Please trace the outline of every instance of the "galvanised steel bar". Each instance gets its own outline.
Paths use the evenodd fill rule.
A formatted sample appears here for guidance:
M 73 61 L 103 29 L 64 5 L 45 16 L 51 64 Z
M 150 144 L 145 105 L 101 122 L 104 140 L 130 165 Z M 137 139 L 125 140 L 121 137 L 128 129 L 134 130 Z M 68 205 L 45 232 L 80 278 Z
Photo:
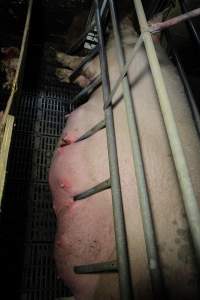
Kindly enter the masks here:
M 86 132 L 79 138 L 75 141 L 76 143 L 88 138 L 100 130 L 105 128 L 105 120 L 101 120 L 100 122 L 96 124 L 96 125 Z
M 110 105 L 105 111 L 105 116 L 107 139 L 108 152 L 110 173 L 111 182 L 112 198 L 114 221 L 116 244 L 117 259 L 119 272 L 119 279 L 121 299 L 128 300 L 133 298 L 132 285 L 130 272 L 126 235 L 125 222 L 123 208 L 121 189 L 117 151 L 113 112 Z M 96 6 L 96 20 L 98 32 L 99 40 L 99 44 L 100 60 L 102 79 L 103 95 L 104 103 L 109 96 L 110 90 L 110 85 L 108 71 L 108 65 L 106 52 L 101 22 L 99 4 L 99 0 L 95 0 Z
M 122 82 L 123 89 L 124 99 L 129 130 L 130 139 L 131 143 L 133 160 L 134 164 L 137 183 L 139 200 L 143 224 L 147 253 L 150 272 L 153 290 L 155 295 L 156 299 L 160 299 L 164 294 L 162 276 L 160 268 L 157 247 L 155 232 L 152 215 L 147 184 L 145 176 L 144 168 L 138 130 L 137 126 L 134 106 L 127 75 L 126 75 Z M 119 65 L 121 72 L 125 63 L 125 58 L 122 47 L 121 42 L 116 10 L 115 5 L 113 0 L 109 0 L 114 34 L 115 37 L 117 57 Z
M 159 63 L 151 35 L 148 30 L 148 26 L 141 0 L 133 0 L 138 18 L 141 30 L 143 33 L 143 37 L 147 55 L 149 62 L 159 100 L 160 106 L 168 137 L 173 157 L 180 186 L 182 192 L 185 209 L 189 224 L 194 247 L 198 263 L 200 266 L 200 212 L 196 197 L 193 188 L 187 165 L 182 146 L 176 125 L 173 113 L 167 92 Z
M 80 75 L 81 71 L 85 64 L 92 60 L 93 58 L 97 56 L 99 52 L 98 45 L 82 60 L 82 61 L 78 67 L 73 71 L 69 78 L 70 81 L 72 82 Z
M 123 79 L 126 75 L 131 64 L 136 54 L 143 42 L 143 39 L 141 34 L 137 41 L 132 51 L 132 55 L 131 56 L 127 62 L 121 69 L 121 73 L 119 77 L 114 85 L 114 86 L 107 100 L 104 105 L 104 109 L 105 109 L 111 104 L 113 97 L 117 90 Z
M 200 49 L 200 35 L 197 30 L 197 29 L 192 20 L 187 20 L 187 22 L 188 26 L 192 33 L 194 38 L 195 39 L 198 46 Z M 180 0 L 182 1 L 179 0 L 180 5 L 181 8 L 184 13 L 188 13 L 188 9 L 186 4 L 184 0 Z
M 86 97 L 88 97 L 100 86 L 102 81 L 101 79 L 101 75 L 98 76 L 86 87 L 78 93 L 79 94 L 75 96 L 70 103 L 71 104 L 73 104 L 77 102 Z
M 77 274 L 92 274 L 99 273 L 113 273 L 118 272 L 118 268 L 117 263 L 116 261 L 111 261 L 109 262 L 105 262 L 93 264 L 87 265 L 83 265 L 74 267 L 74 272 Z
M 32 13 L 33 0 L 30 0 L 28 4 L 28 7 L 26 19 L 23 36 L 22 40 L 20 53 L 18 63 L 17 68 L 13 82 L 13 87 L 12 85 L 11 93 L 8 100 L 3 116 L 0 122 L 0 135 L 5 125 L 7 117 L 9 113 L 11 106 L 13 102 L 14 97 L 18 87 L 17 86 L 21 73 L 22 69 L 23 60 L 25 55 L 26 49 L 26 45 L 27 43 L 30 26 L 31 15 Z
M 110 188 L 111 187 L 111 183 L 110 179 L 108 179 L 95 186 L 89 189 L 88 190 L 78 194 L 79 195 L 74 196 L 74 200 L 76 201 L 78 200 L 82 200 L 95 194 Z
M 194 121 L 199 137 L 200 137 L 200 117 L 197 106 L 195 102 L 194 96 L 188 81 L 184 70 L 178 53 L 174 46 L 173 47 L 173 43 L 170 32 L 168 31 L 166 34 L 167 41 L 170 45 L 172 47 L 171 49 L 172 57 L 174 58 L 177 68 L 178 71 L 181 78 L 182 82 L 184 86 L 185 91 L 191 110 Z

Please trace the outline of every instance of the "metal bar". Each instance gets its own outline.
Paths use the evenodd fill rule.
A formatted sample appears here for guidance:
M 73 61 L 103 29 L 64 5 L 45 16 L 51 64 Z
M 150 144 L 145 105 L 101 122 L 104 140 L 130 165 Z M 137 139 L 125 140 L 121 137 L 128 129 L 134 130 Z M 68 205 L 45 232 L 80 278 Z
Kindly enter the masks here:
M 75 201 L 84 199 L 89 197 L 95 194 L 110 188 L 111 187 L 111 183 L 110 179 L 108 179 L 95 186 L 75 196 L 74 195 L 74 199 Z
M 177 68 L 178 71 L 181 78 L 182 82 L 184 86 L 185 92 L 189 103 L 194 121 L 199 137 L 200 137 L 200 117 L 198 109 L 194 98 L 193 93 L 188 82 L 185 72 L 181 63 L 181 61 L 178 53 L 173 44 L 172 40 L 171 35 L 168 30 L 168 32 L 166 32 L 166 37 L 168 42 L 172 48 L 171 47 L 171 52 L 176 64 Z
M 133 299 L 132 286 L 129 264 L 127 244 L 126 235 L 125 222 L 123 208 L 121 189 L 117 152 L 116 139 L 114 127 L 114 121 L 112 108 L 110 105 L 105 111 L 105 116 L 107 139 L 110 173 L 112 192 L 112 199 L 114 219 L 116 244 L 117 259 L 119 272 L 119 276 L 120 290 L 121 298 L 125 300 Z M 110 92 L 110 84 L 109 80 L 107 58 L 102 29 L 99 6 L 99 0 L 95 0 L 96 6 L 96 20 L 99 37 L 99 43 L 100 61 L 102 77 L 103 93 L 103 97 L 104 103 L 109 96 Z
M 125 76 L 122 83 L 123 87 L 124 100 L 125 104 L 131 144 L 133 160 L 134 164 L 138 190 L 140 206 L 142 216 L 145 239 L 146 246 L 150 272 L 152 283 L 153 288 L 156 298 L 159 299 L 164 295 L 163 288 L 162 276 L 159 264 L 158 252 L 157 249 L 155 232 L 152 215 L 151 208 L 146 180 L 145 175 L 143 162 L 136 119 L 135 111 L 132 97 L 127 76 Z M 116 43 L 117 57 L 121 72 L 123 71 L 123 66 L 125 62 L 125 59 L 122 47 L 121 42 L 116 10 L 115 5 L 113 0 L 109 0 L 114 34 Z
M 150 32 L 157 32 L 162 30 L 173 26 L 177 24 L 186 20 L 190 21 L 188 20 L 195 17 L 196 17 L 200 15 L 200 8 L 199 8 L 192 10 L 183 14 L 172 18 L 163 22 L 159 22 L 154 24 L 149 27 Z
M 3 195 L 4 190 L 5 182 L 7 167 L 8 158 L 10 147 L 12 134 L 13 130 L 14 122 L 14 117 L 10 115 L 8 115 L 4 132 L 2 139 L 2 143 L 0 149 L 0 191 L 0 213 L 1 211 L 1 206 Z
M 101 79 L 101 75 L 98 75 L 90 84 L 78 93 L 79 94 L 75 96 L 70 103 L 71 104 L 72 104 L 79 101 L 84 98 L 86 97 L 87 98 L 99 87 L 102 81 Z
M 111 104 L 112 100 L 113 97 L 119 87 L 119 86 L 126 75 L 131 64 L 137 52 L 141 46 L 143 42 L 143 39 L 141 34 L 135 45 L 132 51 L 132 55 L 131 56 L 125 65 L 121 69 L 121 74 L 117 80 L 109 96 L 104 105 L 104 109 L 105 109 Z
M 134 2 L 141 30 L 143 33 L 143 37 L 147 55 L 149 62 L 159 100 L 160 106 L 168 137 L 174 161 L 180 186 L 182 192 L 184 205 L 189 223 L 195 251 L 199 266 L 200 264 L 200 213 L 199 208 L 192 184 L 183 150 L 176 125 L 173 113 L 168 96 L 163 77 L 150 32 L 148 32 L 148 26 L 141 0 L 133 0 Z
M 13 82 L 13 84 L 9 98 L 2 118 L 0 124 L 0 135 L 6 123 L 7 117 L 10 111 L 12 103 L 13 103 L 14 96 L 17 90 L 17 85 L 19 78 L 23 60 L 26 46 L 27 41 L 28 37 L 30 24 L 31 14 L 32 12 L 33 0 L 30 0 L 28 6 L 27 14 L 26 19 L 23 36 L 21 46 L 20 54 L 18 63 L 17 68 Z
M 196 41 L 199 48 L 200 48 L 200 36 L 195 27 L 194 22 L 193 24 L 192 20 L 187 20 L 187 22 L 188 26 L 192 33 L 194 38 Z M 180 5 L 181 8 L 183 12 L 187 13 L 188 10 L 184 0 L 180 0 L 182 1 L 179 0 Z
M 88 138 L 100 130 L 105 128 L 105 120 L 102 120 L 93 127 L 85 133 L 79 138 L 74 142 L 79 142 L 87 138 Z
M 106 262 L 93 264 L 87 265 L 78 266 L 74 267 L 74 272 L 77 274 L 86 274 L 103 273 L 107 273 L 112 272 L 110 273 L 117 272 L 118 272 L 117 262 L 116 261 L 112 261 L 110 262 Z
M 98 55 L 99 51 L 98 46 L 96 46 L 82 61 L 79 66 L 75 69 L 69 77 L 69 80 L 72 82 L 80 75 L 81 71 L 85 64 L 89 62 L 91 60 Z

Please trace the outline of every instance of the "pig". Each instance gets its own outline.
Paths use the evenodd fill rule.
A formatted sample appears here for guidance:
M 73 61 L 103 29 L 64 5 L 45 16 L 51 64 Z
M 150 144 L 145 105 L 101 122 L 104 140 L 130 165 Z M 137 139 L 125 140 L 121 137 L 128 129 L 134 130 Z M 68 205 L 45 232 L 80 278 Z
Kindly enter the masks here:
M 70 114 L 53 156 L 49 173 L 49 183 L 52 195 L 54 209 L 57 219 L 57 230 L 55 238 L 55 249 L 54 254 L 58 275 L 72 291 L 75 299 L 86 300 L 120 299 L 118 277 L 117 273 L 92 274 L 82 275 L 74 273 L 74 266 L 116 260 L 116 254 L 111 189 L 105 190 L 80 201 L 75 201 L 74 196 L 109 178 L 109 168 L 107 148 L 106 129 L 100 130 L 88 138 L 79 142 L 75 142 L 80 136 L 104 118 L 102 87 L 99 87 L 92 95 L 88 101 Z M 138 129 L 154 224 L 160 261 L 166 293 L 170 299 L 199 299 L 198 276 L 191 240 L 180 189 L 172 156 L 151 73 L 143 45 L 138 51 L 129 69 L 128 75 L 136 116 Z M 149 272 L 145 241 L 132 155 L 124 101 L 121 86 L 113 99 L 113 107 L 120 175 L 131 276 L 134 291 L 135 299 L 153 299 L 153 294 Z M 195 193 L 198 200 L 200 199 L 200 144 L 185 93 L 176 69 L 169 60 L 164 50 L 156 38 L 155 45 L 176 123 L 183 147 Z M 138 37 L 132 25 L 130 18 L 125 18 L 120 25 L 122 38 L 126 59 L 130 57 Z M 116 57 L 116 52 L 113 34 L 110 34 L 110 38 L 107 44 L 107 52 L 111 88 L 118 78 L 120 73 Z M 84 68 L 82 76 L 86 70 L 92 78 L 100 73 L 100 67 L 99 58 L 97 57 Z M 70 56 L 62 54 L 63 67 L 70 66 L 72 70 L 79 64 L 82 58 L 73 60 Z
M 18 64 L 19 54 L 19 49 L 15 47 L 9 47 L 7 48 L 1 48 L 1 52 L 3 55 L 3 57 L 1 61 L 1 69 L 5 72 L 6 76 L 6 80 L 4 84 L 3 83 L 3 88 L 9 90 L 12 88 L 13 81 L 14 79 Z

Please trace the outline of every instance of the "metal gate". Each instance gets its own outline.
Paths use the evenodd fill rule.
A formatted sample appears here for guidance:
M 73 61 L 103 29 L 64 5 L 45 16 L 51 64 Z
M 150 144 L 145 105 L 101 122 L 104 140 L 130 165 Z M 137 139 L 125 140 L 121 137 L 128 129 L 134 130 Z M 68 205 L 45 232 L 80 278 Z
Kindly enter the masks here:
M 159 262 L 156 239 L 151 210 L 140 144 L 132 96 L 127 76 L 127 72 L 132 61 L 136 53 L 143 44 L 145 48 L 153 79 L 158 96 L 160 107 L 173 157 L 175 167 L 182 194 L 183 201 L 189 225 L 196 257 L 199 265 L 200 261 L 200 213 L 199 208 L 192 184 L 182 146 L 177 129 L 158 59 L 156 53 L 152 38 L 152 34 L 165 28 L 170 27 L 177 23 L 200 14 L 200 8 L 162 23 L 156 24 L 150 27 L 147 21 L 141 0 L 133 0 L 140 27 L 140 36 L 132 52 L 131 58 L 126 64 L 120 39 L 119 22 L 117 17 L 115 0 L 104 0 L 102 7 L 107 7 L 111 14 L 112 23 L 117 52 L 117 58 L 121 73 L 112 90 L 110 87 L 110 81 L 108 71 L 108 65 L 102 23 L 102 18 L 103 14 L 99 0 L 95 0 L 95 7 L 96 23 L 99 41 L 97 48 L 90 55 L 78 69 L 79 71 L 87 60 L 99 53 L 101 69 L 101 78 L 96 78 L 96 87 L 102 80 L 103 96 L 103 101 L 105 118 L 81 137 L 77 142 L 90 136 L 99 130 L 106 128 L 110 171 L 110 178 L 90 189 L 76 196 L 75 200 L 83 199 L 111 187 L 112 195 L 113 211 L 115 230 L 117 257 L 117 261 L 107 262 L 98 262 L 92 265 L 75 266 L 75 272 L 80 274 L 104 272 L 119 272 L 119 278 L 121 299 L 134 299 L 134 293 L 131 280 L 126 236 L 126 232 L 120 181 L 113 113 L 112 102 L 113 97 L 121 82 L 122 83 L 129 133 L 132 148 L 132 152 L 137 182 L 141 213 L 142 216 L 148 262 L 149 269 L 154 296 L 158 299 L 164 294 L 162 275 Z M 77 75 L 77 69 L 72 76 Z M 89 90 L 94 87 L 90 85 Z
M 119 23 L 116 12 L 115 0 L 104 0 L 102 7 L 99 0 L 95 0 L 95 15 L 99 41 L 98 46 L 91 52 L 90 57 L 100 54 L 101 72 L 101 78 L 98 77 L 93 85 L 86 89 L 86 93 L 90 93 L 93 88 L 102 82 L 103 92 L 105 118 L 90 130 L 83 135 L 77 142 L 90 136 L 102 128 L 106 128 L 108 144 L 108 151 L 110 171 L 110 178 L 89 190 L 76 196 L 75 200 L 79 200 L 106 189 L 111 188 L 112 193 L 113 211 L 115 230 L 117 257 L 117 261 L 105 262 L 98 262 L 93 265 L 84 265 L 75 267 L 75 272 L 80 274 L 98 272 L 118 272 L 120 285 L 121 298 L 126 300 L 134 298 L 134 293 L 130 273 L 129 259 L 128 255 L 125 223 L 118 162 L 115 132 L 114 126 L 112 102 L 113 97 L 121 82 L 122 84 L 125 104 L 134 164 L 137 181 L 141 212 L 145 236 L 146 248 L 148 259 L 148 263 L 154 294 L 158 299 L 163 293 L 163 286 L 162 277 L 156 243 L 156 238 L 152 218 L 151 207 L 148 192 L 136 121 L 133 101 L 127 76 L 128 69 L 137 51 L 144 44 L 157 93 L 161 110 L 173 157 L 179 183 L 191 233 L 194 248 L 198 263 L 200 265 L 200 214 L 199 209 L 192 185 L 181 143 L 178 133 L 165 85 L 152 39 L 152 34 L 157 31 L 196 15 L 200 15 L 200 9 L 195 10 L 190 14 L 186 14 L 174 19 L 161 23 L 156 26 L 149 27 L 147 21 L 141 1 L 142 0 L 133 0 L 138 19 L 141 33 L 135 46 L 130 60 L 125 63 L 119 32 Z M 103 7 L 109 10 L 111 14 L 113 28 L 117 52 L 117 57 L 121 73 L 112 90 L 111 91 L 103 29 L 102 18 L 105 16 Z M 33 0 L 30 0 L 27 18 L 27 30 L 29 25 L 32 4 Z M 8 102 L 8 106 L 1 126 L 3 127 L 12 102 L 12 100 Z M 24 50 L 28 33 L 28 29 L 24 38 Z M 15 94 L 16 80 L 13 86 L 12 94 Z M 25 56 L 21 52 L 20 60 Z

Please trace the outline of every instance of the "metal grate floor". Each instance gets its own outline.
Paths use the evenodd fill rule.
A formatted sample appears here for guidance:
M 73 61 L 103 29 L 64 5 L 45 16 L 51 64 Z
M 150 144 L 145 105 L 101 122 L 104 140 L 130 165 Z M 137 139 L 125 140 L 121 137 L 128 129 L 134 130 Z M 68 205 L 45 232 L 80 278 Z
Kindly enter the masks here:
M 25 80 L 24 87 L 20 98 L 13 108 L 16 119 L 9 159 L 7 181 L 2 210 L 4 217 L 1 221 L 2 225 L 0 232 L 0 242 L 4 244 L 4 251 L 0 253 L 0 260 L 3 264 L 4 276 L 5 282 L 10 283 L 10 278 L 15 278 L 16 299 L 29 300 L 53 300 L 70 295 L 69 291 L 60 280 L 56 277 L 53 256 L 53 245 L 55 232 L 56 220 L 53 212 L 50 192 L 48 186 L 48 170 L 50 165 L 52 154 L 56 146 L 58 138 L 65 124 L 65 115 L 74 108 L 69 104 L 72 99 L 80 90 L 77 86 L 71 85 L 63 85 L 56 81 L 54 77 L 43 71 L 44 62 L 42 65 L 43 70 L 32 85 L 30 80 Z M 8 296 L 13 296 L 12 292 L 6 289 Z M 29 72 L 32 67 L 29 65 Z

